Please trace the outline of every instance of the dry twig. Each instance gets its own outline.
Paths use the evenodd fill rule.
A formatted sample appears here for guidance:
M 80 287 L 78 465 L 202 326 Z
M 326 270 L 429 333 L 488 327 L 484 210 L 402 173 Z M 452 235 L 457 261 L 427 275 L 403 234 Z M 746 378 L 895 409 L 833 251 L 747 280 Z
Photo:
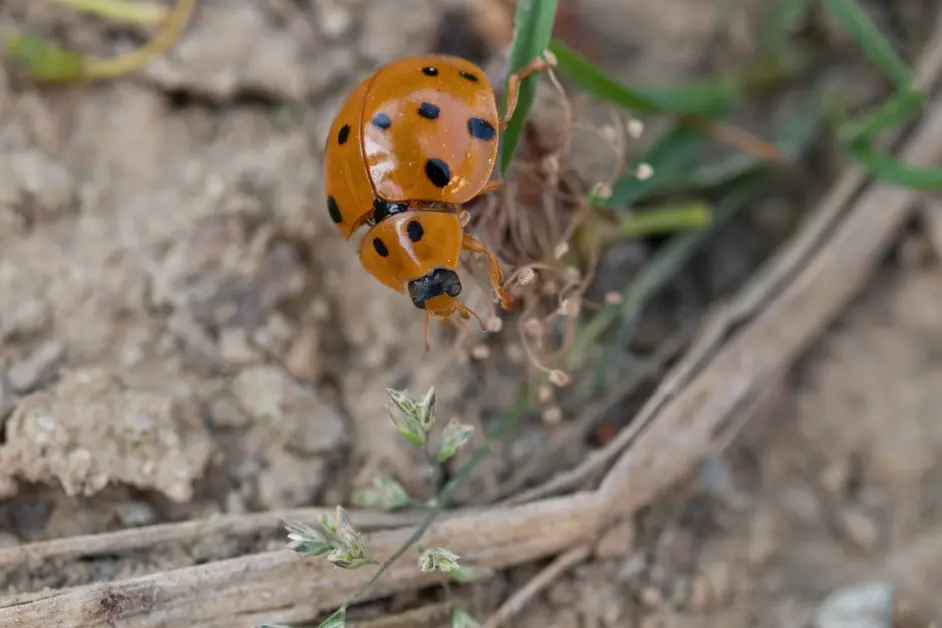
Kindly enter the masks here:
M 484 624 L 484 628 L 498 628 L 506 624 L 511 618 L 519 613 L 529 601 L 574 566 L 585 560 L 591 553 L 591 545 L 580 545 L 560 555 L 542 570 L 523 587 L 506 600 L 492 617 Z

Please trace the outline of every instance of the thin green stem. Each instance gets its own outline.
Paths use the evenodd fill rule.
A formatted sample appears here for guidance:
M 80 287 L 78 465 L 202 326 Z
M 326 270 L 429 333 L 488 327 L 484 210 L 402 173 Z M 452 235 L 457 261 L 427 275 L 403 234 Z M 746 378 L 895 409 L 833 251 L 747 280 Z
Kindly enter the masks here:
M 511 429 L 518 423 L 529 407 L 534 396 L 532 389 L 523 394 L 492 430 L 490 430 L 484 443 L 476 448 L 469 459 L 440 491 L 434 502 L 411 535 L 395 552 L 382 562 L 371 578 L 352 594 L 330 618 L 336 617 L 338 613 L 342 613 L 357 600 L 386 572 L 392 564 L 420 540 L 439 513 L 450 504 L 457 489 L 489 455 L 494 445 Z

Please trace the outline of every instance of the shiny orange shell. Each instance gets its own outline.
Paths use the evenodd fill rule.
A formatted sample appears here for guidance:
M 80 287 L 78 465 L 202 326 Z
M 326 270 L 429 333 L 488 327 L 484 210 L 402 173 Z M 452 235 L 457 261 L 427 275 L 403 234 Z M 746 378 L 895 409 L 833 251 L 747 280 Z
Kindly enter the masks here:
M 420 278 L 436 268 L 457 269 L 462 248 L 463 232 L 460 220 L 456 214 L 432 210 L 414 210 L 392 215 L 372 227 L 367 233 L 361 245 L 360 259 L 363 266 L 382 283 L 396 291 L 402 292 L 405 283 Z
M 483 71 L 470 61 L 448 55 L 396 59 L 359 83 L 341 107 L 332 125 L 325 152 L 324 176 L 330 216 L 344 237 L 349 238 L 370 216 L 375 198 L 397 204 L 418 201 L 464 203 L 479 195 L 488 182 L 497 160 L 499 118 L 493 90 Z

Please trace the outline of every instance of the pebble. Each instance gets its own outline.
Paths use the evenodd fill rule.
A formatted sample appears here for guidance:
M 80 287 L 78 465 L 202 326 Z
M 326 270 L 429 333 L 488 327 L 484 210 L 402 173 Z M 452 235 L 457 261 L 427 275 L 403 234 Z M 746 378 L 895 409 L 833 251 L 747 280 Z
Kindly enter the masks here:
M 261 355 L 250 342 L 248 331 L 242 327 L 226 327 L 219 332 L 218 345 L 219 354 L 226 363 L 243 366 L 260 360 Z
M 870 551 L 874 549 L 879 537 L 879 530 L 876 522 L 861 510 L 853 507 L 849 507 L 842 510 L 840 514 L 840 520 L 844 532 L 848 539 L 861 550 Z
M 224 429 L 237 429 L 247 426 L 250 422 L 250 416 L 239 405 L 234 398 L 227 396 L 221 396 L 212 400 L 209 404 L 209 412 L 213 426 Z
M 156 520 L 157 515 L 153 507 L 149 504 L 145 502 L 135 501 L 125 501 L 114 505 L 114 513 L 125 527 L 137 527 L 150 525 Z
M 39 346 L 29 357 L 14 364 L 7 375 L 11 387 L 15 392 L 24 393 L 30 391 L 54 374 L 55 368 L 65 353 L 65 347 L 61 342 L 50 340 Z
M 0 549 L 4 548 L 15 547 L 20 545 L 20 541 L 18 537 L 12 533 L 4 532 L 0 532 Z
M 353 16 L 349 10 L 339 4 L 327 4 L 326 6 L 322 6 L 319 15 L 319 22 L 321 33 L 326 37 L 332 39 L 337 39 L 348 33 L 353 23 Z
M 849 586 L 834 591 L 824 600 L 815 613 L 812 624 L 813 628 L 892 628 L 895 591 L 891 584 L 883 582 L 869 582 Z
M 0 338 L 10 339 L 14 337 L 23 338 L 32 336 L 43 330 L 50 321 L 52 316 L 50 305 L 45 301 L 35 298 L 29 298 L 17 303 L 10 312 L 0 318 Z

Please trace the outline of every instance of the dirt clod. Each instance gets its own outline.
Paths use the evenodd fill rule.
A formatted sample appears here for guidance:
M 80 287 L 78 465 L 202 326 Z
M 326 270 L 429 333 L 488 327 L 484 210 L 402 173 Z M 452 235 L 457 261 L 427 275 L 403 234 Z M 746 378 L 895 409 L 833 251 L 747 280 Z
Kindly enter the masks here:
M 57 482 L 68 495 L 94 495 L 110 483 L 124 483 L 143 489 L 156 489 L 174 501 L 185 502 L 193 496 L 193 483 L 202 473 L 214 448 L 192 407 L 165 394 L 128 388 L 114 375 L 102 369 L 83 369 L 65 373 L 61 381 L 51 389 L 30 394 L 19 403 L 5 426 L 7 441 L 0 450 L 0 475 L 19 478 L 32 482 Z

